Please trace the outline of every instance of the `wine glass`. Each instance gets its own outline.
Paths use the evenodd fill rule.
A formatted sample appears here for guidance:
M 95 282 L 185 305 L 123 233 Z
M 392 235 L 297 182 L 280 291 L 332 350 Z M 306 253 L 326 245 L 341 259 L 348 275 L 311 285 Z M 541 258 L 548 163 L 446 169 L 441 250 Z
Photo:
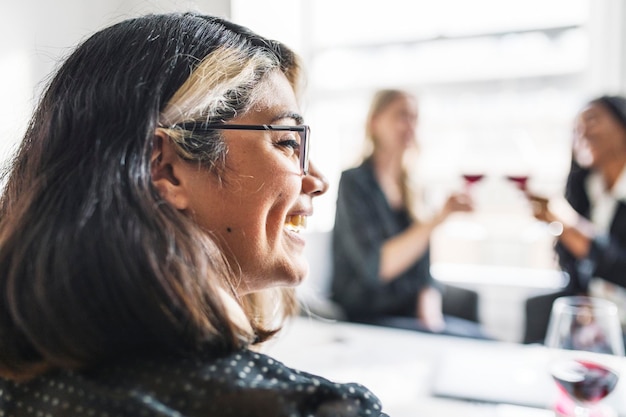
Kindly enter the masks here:
M 529 179 L 530 178 L 526 175 L 508 175 L 507 174 L 506 179 L 514 183 L 520 191 L 524 192 L 527 191 L 527 183 Z
M 563 355 L 554 362 L 550 368 L 551 375 L 557 384 L 560 394 L 555 407 L 557 412 L 578 417 L 609 415 L 599 407 L 598 403 L 611 392 L 617 383 L 619 375 L 607 365 L 600 355 L 585 354 L 585 352 L 608 354 L 620 356 L 624 356 L 624 345 L 617 307 L 614 303 L 604 299 L 581 296 L 569 296 L 556 299 L 553 305 L 545 343 L 547 347 L 574 351 L 569 355 Z
M 468 192 L 474 184 L 478 183 L 480 181 L 484 178 L 484 174 L 476 173 L 464 173 L 466 174 L 462 174 L 462 176 L 465 182 L 465 187 Z

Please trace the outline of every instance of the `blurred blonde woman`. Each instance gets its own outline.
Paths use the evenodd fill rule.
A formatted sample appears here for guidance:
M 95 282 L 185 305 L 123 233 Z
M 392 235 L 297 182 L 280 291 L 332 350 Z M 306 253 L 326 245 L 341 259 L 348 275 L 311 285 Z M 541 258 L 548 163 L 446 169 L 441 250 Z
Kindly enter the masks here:
M 348 320 L 432 332 L 482 337 L 482 333 L 476 323 L 444 316 L 442 308 L 442 287 L 434 281 L 430 273 L 429 244 L 432 232 L 454 212 L 467 212 L 472 210 L 472 202 L 466 194 L 451 194 L 441 209 L 428 221 L 418 221 L 413 209 L 412 194 L 406 162 L 415 164 L 415 160 L 407 161 L 408 152 L 416 146 L 416 134 L 418 119 L 418 107 L 416 98 L 408 92 L 399 90 L 381 90 L 373 97 L 366 123 L 366 141 L 370 151 L 359 166 L 343 172 L 339 184 L 333 240 L 333 270 L 332 297 L 345 310 Z

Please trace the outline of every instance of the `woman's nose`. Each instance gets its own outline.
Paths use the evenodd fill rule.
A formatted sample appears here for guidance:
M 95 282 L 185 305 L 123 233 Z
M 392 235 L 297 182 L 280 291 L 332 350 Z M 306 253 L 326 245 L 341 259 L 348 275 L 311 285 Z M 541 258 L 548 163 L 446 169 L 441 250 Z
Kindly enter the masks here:
M 309 162 L 309 167 L 308 174 L 303 177 L 303 192 L 312 196 L 316 196 L 324 194 L 328 190 L 329 186 L 328 180 L 326 178 L 317 168 L 313 162 Z
M 581 120 L 576 124 L 575 128 L 575 132 L 578 136 L 583 137 L 587 136 L 589 128 L 589 124 L 582 120 Z

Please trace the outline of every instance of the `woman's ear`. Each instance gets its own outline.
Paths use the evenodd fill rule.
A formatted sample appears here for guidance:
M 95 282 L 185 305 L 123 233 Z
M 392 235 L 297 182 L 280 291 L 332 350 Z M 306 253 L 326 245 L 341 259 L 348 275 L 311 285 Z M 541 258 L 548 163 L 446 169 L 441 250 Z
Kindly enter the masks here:
M 181 165 L 183 162 L 176 152 L 175 148 L 166 132 L 157 127 L 153 140 L 153 149 L 151 157 L 151 177 L 154 185 L 162 198 L 179 210 L 183 210 L 187 209 L 189 201 L 187 191 L 179 177 L 182 172 Z

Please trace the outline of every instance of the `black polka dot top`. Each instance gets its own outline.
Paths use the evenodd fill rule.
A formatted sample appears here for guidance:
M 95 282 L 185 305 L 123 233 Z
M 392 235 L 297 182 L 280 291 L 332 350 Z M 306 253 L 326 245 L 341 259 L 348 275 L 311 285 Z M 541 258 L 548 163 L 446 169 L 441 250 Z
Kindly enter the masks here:
M 383 417 L 380 401 L 363 386 L 356 384 L 337 384 L 320 377 L 292 369 L 266 355 L 243 350 L 217 359 L 208 353 L 200 353 L 191 357 L 142 358 L 125 364 L 86 372 L 66 371 L 55 371 L 23 383 L 0 380 L 0 417 L 117 417 L 121 416 L 144 417 L 231 417 L 270 417 L 274 416 L 295 417 L 345 417 L 370 416 Z

